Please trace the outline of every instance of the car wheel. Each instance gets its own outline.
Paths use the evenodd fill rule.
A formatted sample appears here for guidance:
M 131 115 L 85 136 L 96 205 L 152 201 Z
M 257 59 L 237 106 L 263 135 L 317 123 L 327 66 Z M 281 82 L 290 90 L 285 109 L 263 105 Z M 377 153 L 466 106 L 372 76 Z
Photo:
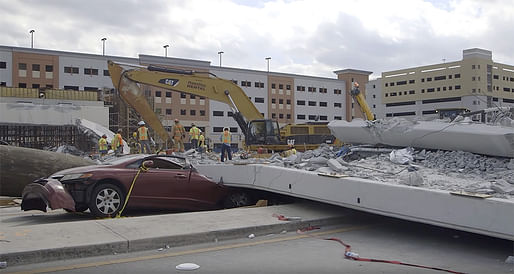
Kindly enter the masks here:
M 124 203 L 124 195 L 120 189 L 120 188 L 115 185 L 111 184 L 101 184 L 96 187 L 92 193 L 91 199 L 89 204 L 89 208 L 92 214 L 99 217 L 114 217 L 121 209 Z
M 63 209 L 67 212 L 71 213 L 78 212 L 80 213 L 86 211 L 88 209 L 88 205 L 86 204 L 75 204 L 75 211 L 72 211 L 68 209 Z
M 224 207 L 227 208 L 233 208 L 247 206 L 255 204 L 255 202 L 253 198 L 246 192 L 235 192 L 228 195 L 223 202 Z

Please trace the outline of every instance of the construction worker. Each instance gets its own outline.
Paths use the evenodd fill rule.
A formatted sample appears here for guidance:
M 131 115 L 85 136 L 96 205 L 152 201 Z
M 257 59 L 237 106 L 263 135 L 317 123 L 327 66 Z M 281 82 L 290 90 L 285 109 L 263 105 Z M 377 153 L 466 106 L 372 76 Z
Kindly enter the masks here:
M 205 152 L 207 147 L 205 141 L 205 137 L 203 132 L 200 132 L 200 135 L 198 139 L 198 143 L 199 151 L 201 152 Z
M 184 152 L 184 144 L 183 140 L 185 137 L 185 133 L 186 133 L 184 128 L 180 123 L 178 119 L 173 120 L 175 123 L 172 128 L 172 135 L 174 142 L 174 150 L 180 152 Z
M 138 135 L 137 131 L 135 132 L 133 132 L 132 137 L 130 140 L 130 143 L 131 153 L 135 154 L 140 153 L 140 145 L 138 139 Z
M 198 147 L 199 135 L 200 137 L 201 130 L 198 128 L 196 126 L 193 122 L 189 131 L 190 139 L 192 146 L 193 149 L 197 149 Z
M 101 138 L 99 139 L 98 144 L 100 155 L 100 157 L 102 157 L 106 155 L 108 151 L 108 145 L 107 138 L 106 134 L 103 134 Z
M 231 133 L 230 133 L 228 128 L 226 126 L 220 138 L 222 142 L 221 158 L 221 162 L 224 162 L 225 160 L 225 151 L 227 152 L 229 161 L 230 160 L 232 160 L 231 143 Z
M 112 141 L 112 148 L 115 152 L 115 155 L 118 156 L 122 154 L 123 152 L 123 147 L 124 143 L 121 135 L 122 131 L 123 130 L 119 129 L 118 130 L 114 137 Z
M 140 121 L 138 124 L 139 126 L 138 130 L 137 130 L 141 153 L 146 153 L 150 154 L 151 152 L 150 147 L 150 143 L 149 138 L 148 129 L 145 125 L 145 123 L 144 121 Z

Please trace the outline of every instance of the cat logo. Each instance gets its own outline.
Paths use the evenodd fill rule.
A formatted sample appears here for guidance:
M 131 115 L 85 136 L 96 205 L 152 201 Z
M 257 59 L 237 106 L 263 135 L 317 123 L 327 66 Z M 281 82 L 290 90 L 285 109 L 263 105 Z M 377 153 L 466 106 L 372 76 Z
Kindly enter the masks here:
M 176 86 L 179 82 L 179 80 L 177 79 L 167 78 L 163 78 L 165 79 L 161 79 L 158 81 L 159 83 L 171 86 L 175 87 L 173 86 Z

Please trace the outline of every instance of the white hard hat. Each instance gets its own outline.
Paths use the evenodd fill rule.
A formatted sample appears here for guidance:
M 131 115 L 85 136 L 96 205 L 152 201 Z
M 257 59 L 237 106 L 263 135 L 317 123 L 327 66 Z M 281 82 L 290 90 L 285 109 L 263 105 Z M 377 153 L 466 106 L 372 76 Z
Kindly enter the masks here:
M 140 121 L 139 123 L 138 121 L 138 125 L 145 125 L 145 122 L 144 121 Z

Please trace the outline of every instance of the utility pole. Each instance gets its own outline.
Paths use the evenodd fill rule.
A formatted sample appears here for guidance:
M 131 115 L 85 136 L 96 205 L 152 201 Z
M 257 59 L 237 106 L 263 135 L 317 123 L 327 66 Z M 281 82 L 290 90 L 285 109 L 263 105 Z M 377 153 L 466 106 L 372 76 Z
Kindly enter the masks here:
M 167 57 L 167 50 L 169 46 L 168 44 L 166 45 L 163 46 L 163 47 L 165 50 L 165 57 Z
M 105 55 L 105 41 L 108 39 L 104 37 L 104 38 L 101 39 L 101 40 L 103 43 L 103 49 L 102 54 Z
M 220 51 L 218 52 L 219 56 L 219 65 L 221 68 L 222 64 L 222 54 L 225 52 L 222 51 Z
M 35 30 L 33 29 L 28 32 L 31 34 L 31 48 L 33 48 L 34 43 L 34 39 L 33 38 Z
M 267 71 L 269 74 L 269 68 L 271 57 L 266 57 L 265 60 L 267 60 Z

